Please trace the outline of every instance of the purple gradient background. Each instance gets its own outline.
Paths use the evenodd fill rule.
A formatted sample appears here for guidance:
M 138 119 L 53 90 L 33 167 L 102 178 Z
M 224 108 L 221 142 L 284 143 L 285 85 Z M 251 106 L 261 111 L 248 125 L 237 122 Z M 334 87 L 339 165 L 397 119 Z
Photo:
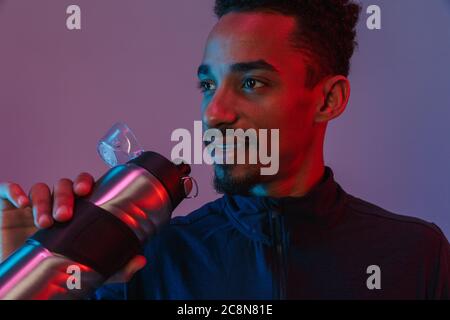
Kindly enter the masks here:
M 0 181 L 16 181 L 27 189 L 35 182 L 55 183 L 59 177 L 74 177 L 81 171 L 88 171 L 98 178 L 106 169 L 94 150 L 97 141 L 113 123 L 119 120 L 128 123 L 144 146 L 169 156 L 173 144 L 169 136 L 175 128 L 192 128 L 194 120 L 200 120 L 200 95 L 197 90 L 195 73 L 202 56 L 204 41 L 215 20 L 212 11 L 213 0 L 184 1 L 180 0 L 72 0 L 0 0 L 0 135 L 2 139 L 0 163 Z M 450 4 L 444 0 L 426 1 L 422 0 L 362 1 L 364 8 L 373 3 L 382 7 L 383 30 L 370 32 L 365 26 L 365 11 L 359 26 L 359 48 L 353 60 L 352 83 L 352 97 L 346 113 L 330 125 L 326 143 L 326 163 L 333 168 L 338 181 L 349 192 L 394 212 L 415 216 L 437 223 L 449 237 L 450 233 L 450 140 Z M 193 174 L 200 183 L 200 198 L 185 201 L 174 214 L 183 215 L 217 196 L 211 186 L 211 167 L 193 165 Z M 65 26 L 66 7 L 70 4 L 79 4 L 82 10 L 82 31 L 68 31 Z

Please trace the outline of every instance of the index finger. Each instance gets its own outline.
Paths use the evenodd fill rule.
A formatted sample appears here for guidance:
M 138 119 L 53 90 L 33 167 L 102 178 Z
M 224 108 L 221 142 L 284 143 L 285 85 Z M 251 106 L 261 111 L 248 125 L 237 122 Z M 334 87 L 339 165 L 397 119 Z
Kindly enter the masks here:
M 75 180 L 73 186 L 74 193 L 79 196 L 85 196 L 91 192 L 94 184 L 94 180 L 93 176 L 88 173 L 84 172 L 80 174 L 79 174 Z

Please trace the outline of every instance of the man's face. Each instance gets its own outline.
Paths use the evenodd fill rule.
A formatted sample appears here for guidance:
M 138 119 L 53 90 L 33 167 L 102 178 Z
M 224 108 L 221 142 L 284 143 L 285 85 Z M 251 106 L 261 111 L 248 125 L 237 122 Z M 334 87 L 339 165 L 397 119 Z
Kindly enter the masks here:
M 212 31 L 208 39 L 199 73 L 200 86 L 203 92 L 202 115 L 204 129 L 216 128 L 221 130 L 228 129 L 279 129 L 279 157 L 280 165 L 278 173 L 272 176 L 261 176 L 260 171 L 261 165 L 247 164 L 223 165 L 215 164 L 215 186 L 218 191 L 230 193 L 249 193 L 265 195 L 264 186 L 273 182 L 280 183 L 298 170 L 311 148 L 312 142 L 317 134 L 317 125 L 314 120 L 316 110 L 313 90 L 308 89 L 305 84 L 307 66 L 303 54 L 292 46 L 291 36 L 297 24 L 293 18 L 277 14 L 263 13 L 230 13 L 221 18 Z

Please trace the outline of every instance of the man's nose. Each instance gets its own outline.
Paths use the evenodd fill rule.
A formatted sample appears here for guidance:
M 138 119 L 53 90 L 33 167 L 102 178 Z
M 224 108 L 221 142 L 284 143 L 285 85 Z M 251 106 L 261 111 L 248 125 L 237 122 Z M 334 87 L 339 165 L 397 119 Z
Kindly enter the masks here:
M 229 92 L 217 92 L 216 94 L 206 107 L 203 112 L 203 124 L 208 128 L 219 128 L 224 126 L 228 126 L 236 122 L 238 117 L 236 111 L 235 106 L 232 105 L 234 99 L 231 97 Z

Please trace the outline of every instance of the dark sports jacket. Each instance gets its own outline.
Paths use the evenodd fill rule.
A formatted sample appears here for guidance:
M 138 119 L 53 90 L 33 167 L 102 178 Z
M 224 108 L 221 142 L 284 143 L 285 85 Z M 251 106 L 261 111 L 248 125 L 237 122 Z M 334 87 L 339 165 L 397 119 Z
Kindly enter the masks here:
M 148 262 L 145 268 L 138 272 L 128 284 L 108 285 L 101 287 L 95 294 L 96 299 L 449 299 L 450 285 L 450 251 L 448 241 L 436 225 L 414 218 L 394 214 L 347 194 L 334 180 L 332 170 L 327 167 L 322 182 L 304 197 L 294 198 L 279 198 L 227 195 L 206 205 L 184 217 L 177 217 L 145 246 L 144 254 Z

